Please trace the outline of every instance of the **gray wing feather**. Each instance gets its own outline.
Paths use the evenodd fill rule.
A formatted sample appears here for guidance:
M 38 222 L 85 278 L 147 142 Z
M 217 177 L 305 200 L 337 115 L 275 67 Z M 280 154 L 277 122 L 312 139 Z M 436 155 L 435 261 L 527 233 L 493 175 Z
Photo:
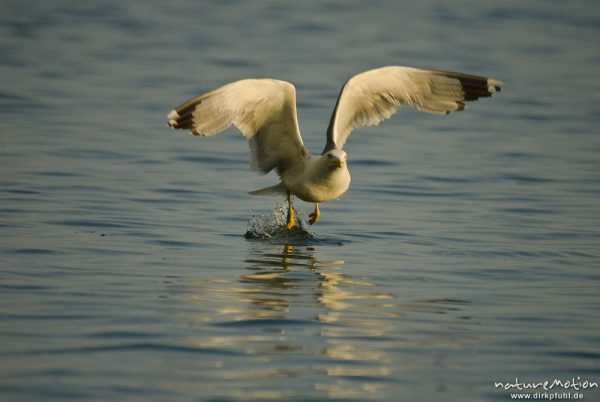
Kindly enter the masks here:
M 464 102 L 491 96 L 493 92 L 500 91 L 501 82 L 490 78 L 459 73 L 436 70 L 423 70 L 414 68 L 397 66 L 389 66 L 364 72 L 353 77 L 344 84 L 338 97 L 327 132 L 327 143 L 322 153 L 336 148 L 341 149 L 354 128 L 367 125 L 377 125 L 383 120 L 391 117 L 401 105 L 406 104 L 418 110 L 436 114 L 445 114 L 464 109 Z
M 270 79 L 246 79 L 229 84 L 189 100 L 172 111 L 168 116 L 168 125 L 173 128 L 190 130 L 193 135 L 212 136 L 233 125 L 238 128 L 249 141 L 252 155 L 251 164 L 253 168 L 266 173 L 273 169 L 277 169 L 279 173 L 308 155 L 300 134 L 297 118 L 295 92 L 294 86 L 288 82 Z

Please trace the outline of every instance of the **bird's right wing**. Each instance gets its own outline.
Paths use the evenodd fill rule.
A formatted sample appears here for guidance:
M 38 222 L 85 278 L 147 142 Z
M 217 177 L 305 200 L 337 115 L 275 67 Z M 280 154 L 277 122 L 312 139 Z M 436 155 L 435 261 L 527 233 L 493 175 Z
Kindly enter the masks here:
M 270 79 L 246 79 L 231 83 L 189 100 L 170 112 L 168 116 L 168 123 L 171 128 L 188 129 L 195 135 L 213 136 L 234 124 L 250 142 L 252 154 L 252 167 L 265 173 L 275 168 L 279 173 L 308 155 L 300 134 L 297 118 L 295 88 L 288 82 Z
M 323 153 L 336 148 L 341 149 L 354 128 L 367 125 L 376 125 L 393 115 L 401 105 L 406 104 L 419 110 L 437 114 L 447 114 L 464 108 L 464 102 L 491 96 L 493 92 L 500 90 L 501 82 L 490 78 L 446 71 L 428 70 L 398 66 L 389 66 L 360 73 L 346 82 L 339 95 L 327 132 L 327 142 Z

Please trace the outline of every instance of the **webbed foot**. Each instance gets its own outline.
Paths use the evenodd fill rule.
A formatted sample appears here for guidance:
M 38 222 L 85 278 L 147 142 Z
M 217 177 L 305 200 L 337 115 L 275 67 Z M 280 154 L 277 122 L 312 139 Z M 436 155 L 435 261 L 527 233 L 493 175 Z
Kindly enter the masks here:
M 288 211 L 286 221 L 286 227 L 289 231 L 290 230 L 297 225 L 295 221 L 293 208 L 292 206 L 290 193 L 288 190 L 287 195 L 288 207 Z

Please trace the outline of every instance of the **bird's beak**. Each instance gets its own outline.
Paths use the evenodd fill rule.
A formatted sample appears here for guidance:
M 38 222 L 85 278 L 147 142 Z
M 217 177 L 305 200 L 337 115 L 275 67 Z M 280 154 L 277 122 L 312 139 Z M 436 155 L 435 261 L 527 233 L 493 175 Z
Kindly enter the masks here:
M 335 166 L 337 168 L 341 168 L 343 166 L 344 162 L 342 160 L 338 159 L 334 160 L 332 160 L 327 163 L 331 166 Z

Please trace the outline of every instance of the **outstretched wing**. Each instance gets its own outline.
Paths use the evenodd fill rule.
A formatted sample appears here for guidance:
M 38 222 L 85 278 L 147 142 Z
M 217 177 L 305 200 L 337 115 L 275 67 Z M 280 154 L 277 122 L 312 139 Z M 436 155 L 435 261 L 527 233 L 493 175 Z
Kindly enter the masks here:
M 301 137 L 297 120 L 295 88 L 288 82 L 270 79 L 247 79 L 234 82 L 187 101 L 168 114 L 168 123 L 171 128 L 189 129 L 194 135 L 209 136 L 219 133 L 232 125 L 236 126 L 249 141 L 252 154 L 252 167 L 265 173 L 275 168 L 280 173 L 308 155 Z
M 493 92 L 500 91 L 501 82 L 490 78 L 459 73 L 397 66 L 389 66 L 364 72 L 353 77 L 344 84 L 339 95 L 327 132 L 327 142 L 323 153 L 336 148 L 341 149 L 354 128 L 367 125 L 376 125 L 393 115 L 401 105 L 406 104 L 419 110 L 437 114 L 447 114 L 451 112 L 464 109 L 464 102 L 491 96 Z

